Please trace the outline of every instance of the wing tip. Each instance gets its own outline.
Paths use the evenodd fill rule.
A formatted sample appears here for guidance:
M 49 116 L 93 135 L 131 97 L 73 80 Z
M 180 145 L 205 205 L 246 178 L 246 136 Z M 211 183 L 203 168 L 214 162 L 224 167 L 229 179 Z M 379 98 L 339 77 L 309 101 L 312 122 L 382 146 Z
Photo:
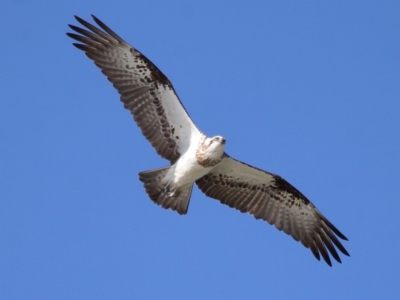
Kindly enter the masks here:
M 340 238 L 343 240 L 348 241 L 348 238 L 339 230 L 324 216 L 322 214 L 317 208 L 314 208 L 321 219 L 329 228 L 331 230 Z
M 97 23 L 97 21 L 101 21 L 93 14 L 91 14 L 92 19 Z
M 74 17 L 78 22 L 82 24 L 82 22 L 85 22 L 83 19 L 76 15 L 74 15 Z
M 71 44 L 80 50 L 84 51 L 86 52 L 87 50 L 88 45 L 87 47 L 87 45 L 76 43 Z

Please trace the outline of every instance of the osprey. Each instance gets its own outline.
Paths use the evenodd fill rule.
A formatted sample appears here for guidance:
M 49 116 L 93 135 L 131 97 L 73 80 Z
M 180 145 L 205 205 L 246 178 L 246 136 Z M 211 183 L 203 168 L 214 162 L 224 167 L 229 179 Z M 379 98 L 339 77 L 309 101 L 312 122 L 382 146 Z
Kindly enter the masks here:
M 320 254 L 327 264 L 331 266 L 330 254 L 336 261 L 341 262 L 336 247 L 344 254 L 350 256 L 337 237 L 348 240 L 332 223 L 327 220 L 303 194 L 281 177 L 246 164 L 232 158 L 224 152 L 226 140 L 223 136 L 207 137 L 195 126 L 179 99 L 170 81 L 148 58 L 127 43 L 97 18 L 91 15 L 101 30 L 75 15 L 76 20 L 88 29 L 79 28 L 73 25 L 68 26 L 81 35 L 67 32 L 68 36 L 80 42 L 72 44 L 84 52 L 100 69 L 118 91 L 125 108 L 129 110 L 144 135 L 160 156 L 170 161 L 170 166 L 153 170 L 140 172 L 139 176 L 150 199 L 164 208 L 176 211 L 180 214 L 186 214 L 194 183 L 208 196 L 242 212 L 249 213 L 257 219 L 262 219 L 299 241 L 320 261 Z

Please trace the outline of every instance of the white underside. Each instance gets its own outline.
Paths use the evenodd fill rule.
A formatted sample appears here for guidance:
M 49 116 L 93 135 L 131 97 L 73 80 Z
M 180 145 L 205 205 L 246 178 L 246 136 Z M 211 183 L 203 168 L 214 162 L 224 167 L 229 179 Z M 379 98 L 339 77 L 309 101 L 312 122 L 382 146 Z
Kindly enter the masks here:
M 163 181 L 169 188 L 172 193 L 178 192 L 180 188 L 185 187 L 193 183 L 200 178 L 209 172 L 213 167 L 206 168 L 198 164 L 195 157 L 195 151 L 190 151 L 190 148 L 185 154 L 181 156 L 175 164 L 171 166 L 168 172 Z

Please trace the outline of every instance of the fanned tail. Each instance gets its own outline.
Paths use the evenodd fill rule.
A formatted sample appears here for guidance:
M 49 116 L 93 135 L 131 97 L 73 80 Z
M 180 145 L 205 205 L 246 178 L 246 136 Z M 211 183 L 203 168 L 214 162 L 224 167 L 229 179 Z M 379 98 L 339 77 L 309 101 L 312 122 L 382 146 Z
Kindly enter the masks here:
M 140 181 L 144 183 L 144 185 L 146 192 L 152 201 L 166 209 L 170 209 L 177 212 L 182 215 L 187 213 L 188 208 L 193 186 L 193 184 L 191 184 L 186 187 L 180 189 L 175 193 L 171 193 L 168 188 L 163 181 L 170 167 L 161 168 L 147 171 L 140 172 L 139 177 Z

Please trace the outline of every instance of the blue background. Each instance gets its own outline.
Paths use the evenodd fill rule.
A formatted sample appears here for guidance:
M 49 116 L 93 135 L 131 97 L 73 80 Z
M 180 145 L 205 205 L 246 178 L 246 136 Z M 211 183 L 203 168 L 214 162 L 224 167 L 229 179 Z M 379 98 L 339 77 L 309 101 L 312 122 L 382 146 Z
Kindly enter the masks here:
M 400 3 L 396 1 L 200 1 L 48 1 L 4 0 L 1 5 L 0 144 L 0 299 L 288 299 L 396 299 L 400 291 L 399 185 L 400 121 Z M 351 241 L 343 243 L 352 257 L 342 256 L 343 264 L 334 263 L 332 268 L 315 260 L 310 251 L 270 225 L 222 205 L 194 190 L 188 215 L 182 216 L 154 205 L 147 197 L 137 175 L 139 171 L 165 166 L 167 162 L 158 157 L 121 104 L 117 93 L 91 61 L 71 45 L 67 24 L 76 24 L 74 13 L 89 21 L 92 12 L 127 41 L 144 53 L 170 78 L 187 110 L 198 127 L 209 136 L 220 134 L 227 138 L 227 152 L 233 157 L 282 176 L 306 195 Z

